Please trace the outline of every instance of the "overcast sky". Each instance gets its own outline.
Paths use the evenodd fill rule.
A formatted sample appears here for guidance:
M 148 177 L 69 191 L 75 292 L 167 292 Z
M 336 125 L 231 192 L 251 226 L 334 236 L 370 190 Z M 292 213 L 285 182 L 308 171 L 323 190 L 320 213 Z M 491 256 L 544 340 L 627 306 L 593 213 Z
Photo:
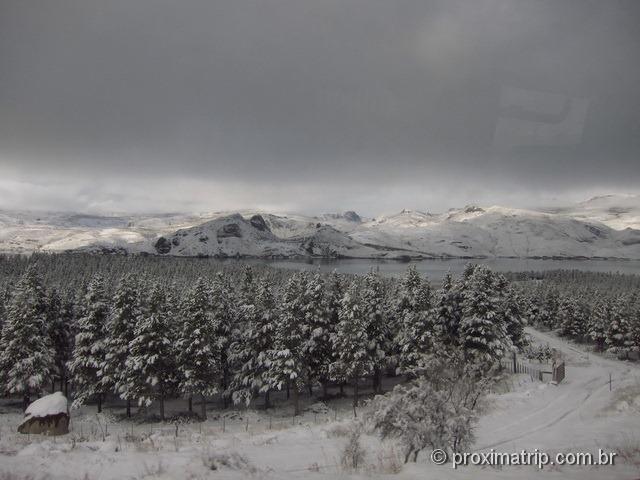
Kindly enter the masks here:
M 57 209 L 99 212 L 216 210 L 247 208 L 308 212 L 354 209 L 369 215 L 405 208 L 438 211 L 468 203 L 528 206 L 573 201 L 601 193 L 639 193 L 640 177 L 640 2 L 633 0 L 465 0 L 194 0 L 1 0 L 0 5 L 0 208 Z

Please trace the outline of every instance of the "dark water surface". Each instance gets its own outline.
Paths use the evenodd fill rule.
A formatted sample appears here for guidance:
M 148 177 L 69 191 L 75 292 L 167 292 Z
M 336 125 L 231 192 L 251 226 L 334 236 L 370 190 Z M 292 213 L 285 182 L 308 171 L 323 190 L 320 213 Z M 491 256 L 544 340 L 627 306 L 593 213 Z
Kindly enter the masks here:
M 508 272 L 528 271 L 569 270 L 578 270 L 592 272 L 608 272 L 640 275 L 640 261 L 634 260 L 567 260 L 545 259 L 514 259 L 502 258 L 500 259 L 472 259 L 426 260 L 407 262 L 384 260 L 354 259 L 326 260 L 317 259 L 313 260 L 298 259 L 276 260 L 249 260 L 253 263 L 264 263 L 275 267 L 299 270 L 303 269 L 329 272 L 335 269 L 340 273 L 359 274 L 367 274 L 372 268 L 378 270 L 382 276 L 401 276 L 410 265 L 415 265 L 419 272 L 433 280 L 440 280 L 447 271 L 456 274 L 462 272 L 467 263 L 478 263 L 486 265 L 495 271 Z

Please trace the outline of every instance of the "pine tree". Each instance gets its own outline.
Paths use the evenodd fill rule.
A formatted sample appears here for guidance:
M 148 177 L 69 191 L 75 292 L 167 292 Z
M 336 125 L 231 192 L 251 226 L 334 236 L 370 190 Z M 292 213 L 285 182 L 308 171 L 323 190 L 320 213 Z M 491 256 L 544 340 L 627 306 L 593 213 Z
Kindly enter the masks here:
M 173 392 L 176 382 L 175 345 L 174 330 L 171 324 L 172 317 L 166 290 L 156 282 L 151 288 L 148 295 L 148 301 L 138 318 L 133 340 L 129 344 L 130 352 L 125 364 L 125 390 L 131 398 L 137 398 L 139 405 L 150 406 L 155 399 L 159 400 L 161 421 L 165 419 L 164 399 Z
M 522 301 L 519 294 L 509 283 L 503 275 L 496 275 L 496 290 L 499 294 L 501 303 L 500 314 L 505 327 L 507 336 L 513 346 L 519 349 L 523 348 L 528 344 L 524 334 L 524 319 Z
M 220 354 L 215 347 L 215 325 L 212 320 L 211 303 L 211 292 L 204 278 L 199 278 L 194 286 L 188 293 L 182 306 L 181 317 L 182 326 L 178 346 L 178 357 L 179 389 L 182 394 L 189 398 L 197 394 L 201 396 L 201 418 L 206 420 L 206 396 L 217 394 L 220 379 L 221 367 L 219 362 Z
M 330 369 L 332 377 L 335 381 L 352 383 L 354 388 L 353 407 L 355 416 L 358 403 L 358 382 L 360 378 L 373 373 L 375 366 L 368 348 L 370 342 L 367 331 L 368 323 L 363 307 L 358 284 L 354 281 L 348 288 L 342 300 L 339 315 L 339 321 L 336 332 L 331 339 L 336 357 Z
M 331 324 L 332 320 L 326 309 L 325 283 L 321 275 L 317 273 L 309 278 L 306 290 L 303 295 L 304 324 L 302 354 L 307 359 L 308 375 L 308 386 L 311 392 L 313 384 L 321 379 L 325 373 L 331 357 L 331 348 L 330 335 L 333 328 Z
M 100 374 L 105 358 L 105 328 L 109 313 L 106 298 L 104 280 L 100 275 L 95 275 L 89 283 L 84 301 L 83 314 L 78 321 L 78 332 L 75 338 L 75 345 L 73 350 L 72 357 L 68 363 L 68 367 L 75 391 L 73 405 L 76 409 L 92 397 L 96 397 L 98 404 L 98 412 L 101 412 L 102 399 L 106 390 L 101 380 Z
M 494 362 L 502 357 L 511 346 L 500 311 L 501 307 L 500 298 L 496 292 L 497 286 L 492 272 L 486 266 L 477 266 L 466 280 L 463 295 L 463 316 L 460 328 L 464 349 L 470 357 L 481 361 Z
M 558 304 L 558 322 L 560 329 L 560 334 L 566 336 L 580 340 L 587 332 L 587 322 L 585 312 L 584 304 L 580 302 L 573 296 L 571 297 L 563 297 Z
M 73 305 L 67 300 L 63 300 L 55 289 L 52 289 L 47 296 L 47 319 L 46 323 L 48 331 L 49 340 L 55 352 L 55 371 L 52 380 L 52 386 L 55 390 L 55 379 L 58 379 L 60 383 L 60 390 L 64 389 L 68 375 L 66 364 L 70 360 L 73 347 Z
M 627 358 L 632 349 L 633 343 L 631 336 L 632 332 L 629 320 L 625 314 L 626 300 L 625 296 L 620 296 L 613 302 L 611 310 L 610 321 L 606 334 L 605 344 L 607 347 L 607 351 L 621 357 Z
M 214 326 L 214 343 L 213 347 L 219 354 L 219 362 L 221 374 L 220 388 L 224 395 L 225 408 L 227 400 L 227 390 L 230 384 L 231 378 L 231 366 L 229 358 L 229 353 L 231 346 L 233 323 L 232 301 L 231 292 L 227 280 L 222 272 L 218 272 L 212 284 L 211 291 L 211 316 Z
M 299 415 L 299 394 L 308 376 L 308 359 L 304 356 L 305 332 L 305 295 L 309 284 L 307 272 L 297 272 L 292 275 L 287 282 L 284 289 L 280 314 L 277 318 L 274 340 L 267 364 L 268 368 L 266 375 L 268 388 L 272 388 L 280 390 L 286 385 L 292 389 L 295 415 Z
M 607 330 L 611 320 L 611 308 L 608 300 L 598 300 L 594 308 L 593 314 L 590 316 L 588 332 L 590 338 L 592 339 L 596 346 L 596 351 L 600 352 L 604 351 L 606 338 L 607 338 Z
M 141 313 L 140 308 L 139 283 L 129 274 L 122 277 L 116 289 L 107 327 L 106 350 L 105 360 L 100 374 L 104 387 L 111 390 L 127 401 L 127 416 L 131 417 L 131 401 L 135 399 L 135 392 L 128 390 L 128 384 L 126 374 L 126 365 L 130 352 L 130 345 L 135 337 L 135 329 Z
M 380 277 L 374 270 L 365 276 L 361 292 L 362 310 L 366 323 L 367 336 L 368 340 L 367 351 L 373 366 L 373 390 L 378 393 L 381 389 L 381 371 L 389 362 L 388 356 L 392 355 L 392 347 L 393 333 L 390 328 L 387 312 L 387 308 L 384 285 Z M 421 342 L 423 338 L 416 338 L 416 342 Z
M 454 282 L 450 272 L 447 272 L 443 279 L 442 287 L 436 292 L 434 306 L 432 314 L 434 323 L 434 332 L 437 338 L 436 343 L 440 344 L 448 348 L 455 348 L 461 344 L 460 331 L 460 327 L 462 316 L 462 298 L 460 286 Z
M 432 295 L 429 283 L 421 278 L 415 267 L 411 265 L 400 284 L 397 294 L 397 302 L 395 308 L 395 315 L 399 321 L 392 323 L 398 330 L 395 340 L 398 348 L 399 364 L 400 370 L 406 372 L 414 366 L 420 356 L 425 354 L 430 350 L 434 335 L 434 326 L 432 312 Z
M 3 326 L 0 342 L 0 375 L 4 391 L 9 394 L 23 394 L 24 409 L 28 406 L 31 394 L 38 394 L 42 392 L 45 385 L 55 368 L 54 352 L 51 347 L 47 333 L 46 322 L 46 301 L 45 292 L 35 264 L 30 264 L 15 288 L 7 309 L 6 320 Z
M 235 336 L 238 340 L 231 345 L 231 357 L 233 364 L 237 366 L 231 387 L 234 403 L 244 402 L 248 405 L 256 393 L 265 392 L 265 403 L 268 407 L 270 386 L 267 376 L 270 350 L 273 346 L 277 317 L 276 302 L 269 282 L 264 279 L 259 283 L 254 303 L 240 305 L 240 316 L 241 320 L 236 331 Z
M 333 348 L 332 338 L 336 333 L 339 320 L 339 315 L 342 297 L 344 296 L 344 280 L 334 269 L 329 275 L 325 282 L 324 297 L 324 317 L 326 320 L 325 326 L 326 336 L 323 337 L 319 349 L 322 353 L 321 358 L 317 367 L 318 372 L 317 375 L 323 389 L 323 398 L 327 398 L 328 394 L 327 392 L 328 384 L 331 379 L 331 366 L 336 358 L 336 353 Z

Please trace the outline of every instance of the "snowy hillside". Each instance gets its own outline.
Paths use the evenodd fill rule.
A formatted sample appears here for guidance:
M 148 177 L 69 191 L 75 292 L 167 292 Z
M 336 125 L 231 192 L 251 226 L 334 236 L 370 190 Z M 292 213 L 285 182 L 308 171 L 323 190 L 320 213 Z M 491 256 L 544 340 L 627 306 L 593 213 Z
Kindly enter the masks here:
M 595 198 L 569 207 L 539 210 L 514 209 L 496 206 L 489 207 L 469 206 L 439 214 L 408 210 L 371 219 L 362 218 L 355 212 L 309 216 L 297 214 L 279 214 L 254 211 L 122 216 L 97 216 L 55 213 L 0 212 L 0 251 L 18 253 L 37 251 L 69 251 L 124 252 L 182 256 L 263 257 L 402 258 L 516 257 L 521 258 L 555 257 L 564 258 L 617 258 L 640 259 L 640 196 L 608 196 Z
M 608 195 L 595 197 L 571 207 L 553 209 L 549 210 L 554 213 L 560 213 L 574 218 L 601 222 L 616 230 L 622 230 L 627 228 L 636 229 L 640 229 L 640 195 Z

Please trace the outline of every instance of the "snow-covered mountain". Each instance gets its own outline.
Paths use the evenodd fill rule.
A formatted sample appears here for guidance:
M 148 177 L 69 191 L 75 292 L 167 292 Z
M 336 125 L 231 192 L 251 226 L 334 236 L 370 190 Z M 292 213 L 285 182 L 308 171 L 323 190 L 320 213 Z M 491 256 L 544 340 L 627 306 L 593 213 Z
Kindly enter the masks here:
M 188 214 L 91 216 L 76 214 L 16 212 L 0 212 L 0 251 L 17 253 L 35 251 L 78 251 L 147 253 L 160 255 L 238 257 L 424 258 L 506 257 L 613 258 L 640 259 L 640 196 L 609 196 L 595 198 L 579 204 L 563 208 L 528 210 L 499 207 L 468 206 L 439 214 L 408 210 L 371 219 L 362 218 L 354 212 L 313 216 L 268 213 L 253 211 Z
M 592 198 L 586 201 L 570 207 L 552 209 L 548 210 L 553 213 L 561 213 L 579 219 L 590 221 L 598 221 L 605 224 L 614 229 L 621 230 L 627 228 L 636 229 L 640 229 L 640 195 L 606 195 Z

